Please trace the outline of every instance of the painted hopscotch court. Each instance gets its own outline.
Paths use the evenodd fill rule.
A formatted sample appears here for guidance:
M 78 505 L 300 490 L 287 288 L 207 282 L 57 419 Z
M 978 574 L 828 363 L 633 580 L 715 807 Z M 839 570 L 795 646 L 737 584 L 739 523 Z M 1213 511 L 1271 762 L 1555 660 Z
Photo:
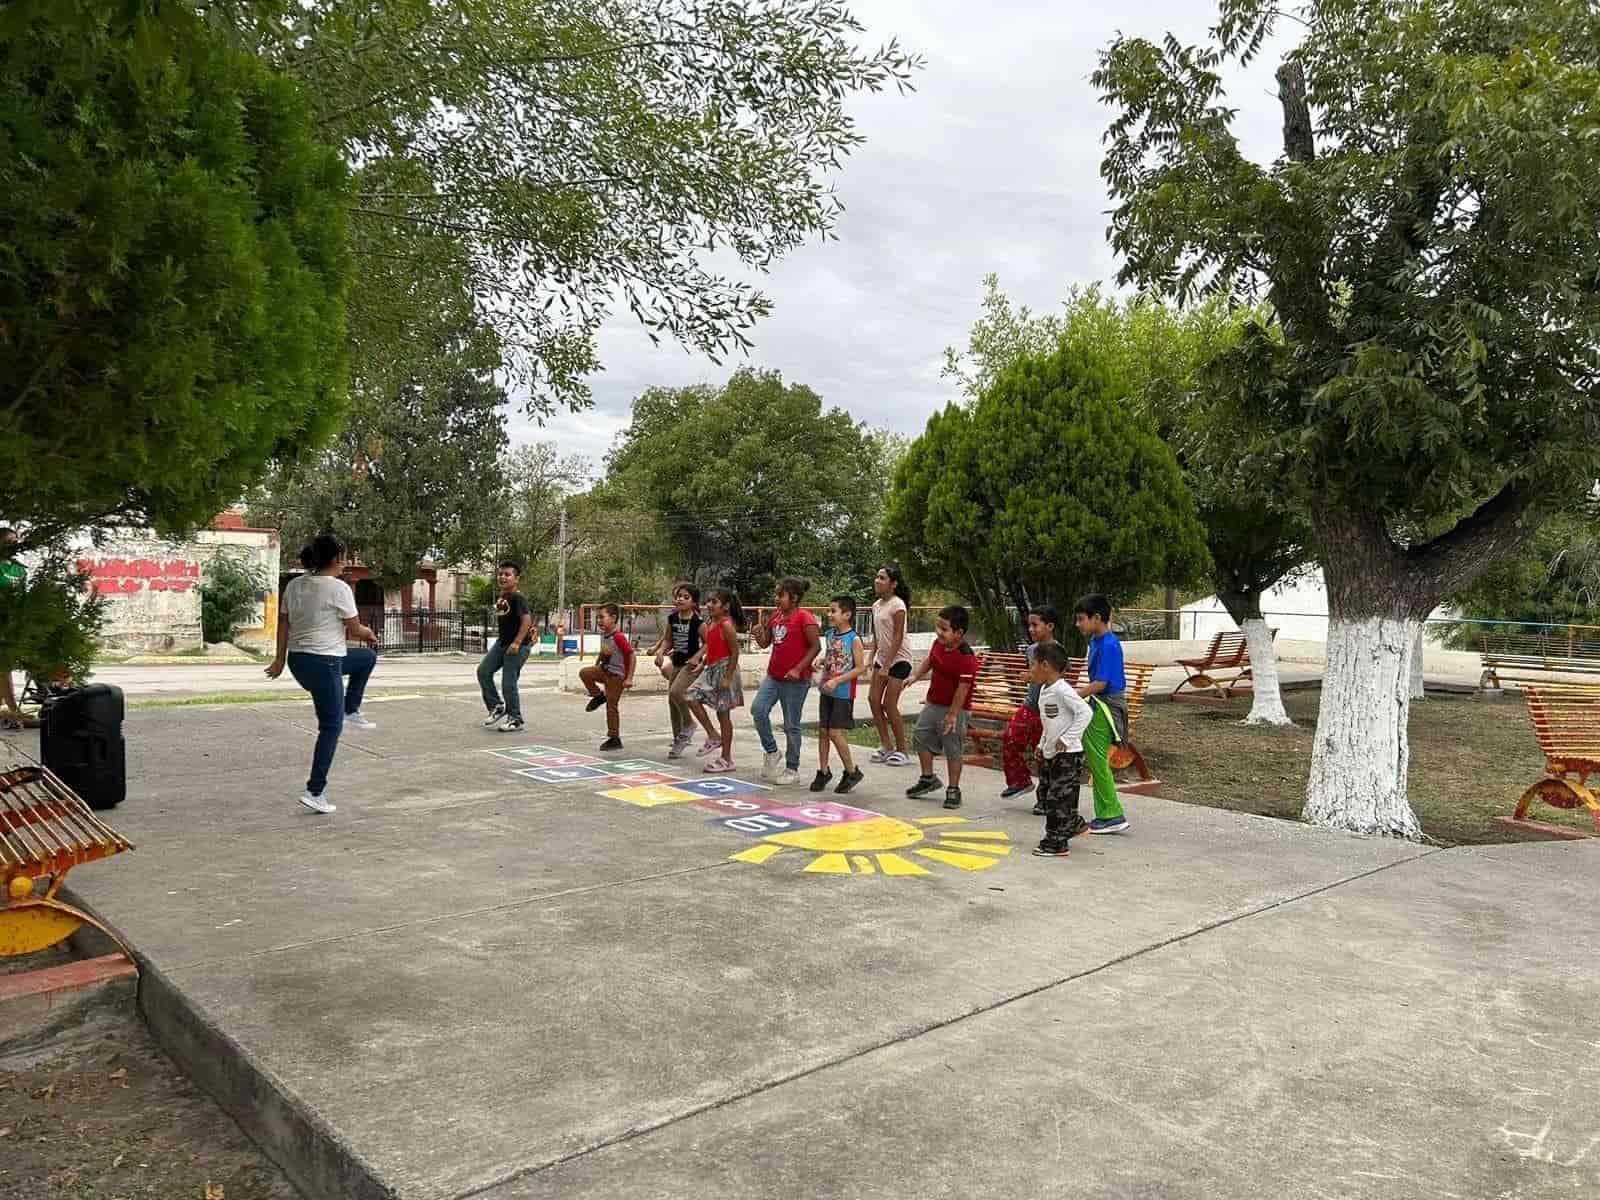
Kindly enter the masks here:
M 728 776 L 685 776 L 672 764 L 645 759 L 607 760 L 546 745 L 528 744 L 485 751 L 507 763 L 509 771 L 534 783 L 550 786 L 591 785 L 599 796 L 641 808 L 678 806 L 723 831 L 757 843 L 731 853 L 730 860 L 744 863 L 803 862 L 802 873 L 822 875 L 879 875 L 898 878 L 928 877 L 941 868 L 972 872 L 990 869 L 1011 854 L 1015 846 L 1004 831 L 977 828 L 965 817 L 941 815 L 907 821 L 878 812 L 820 798 L 806 802 L 792 792 Z

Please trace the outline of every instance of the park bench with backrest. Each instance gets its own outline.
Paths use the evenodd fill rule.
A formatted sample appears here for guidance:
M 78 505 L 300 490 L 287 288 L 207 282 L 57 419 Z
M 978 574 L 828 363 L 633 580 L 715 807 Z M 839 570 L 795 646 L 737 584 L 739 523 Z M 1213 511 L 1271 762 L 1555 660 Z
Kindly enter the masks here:
M 1176 660 L 1186 673 L 1186 679 L 1175 688 L 1171 696 L 1173 700 L 1200 699 L 1195 693 L 1203 689 L 1216 692 L 1221 698 L 1230 699 L 1254 687 L 1246 635 L 1241 631 L 1224 632 L 1215 634 L 1206 652 L 1202 657 Z M 1277 629 L 1271 629 L 1268 634 L 1275 639 Z M 1184 687 L 1189 688 L 1189 694 L 1184 694 Z
M 1029 669 L 1025 654 L 990 651 L 981 656 L 978 676 L 974 683 L 972 717 L 966 737 L 981 750 L 973 758 L 983 760 L 976 765 L 992 765 L 996 756 L 994 748 L 1003 736 L 1005 727 L 1025 700 L 1029 684 Z M 1124 668 L 1127 684 L 1128 736 L 1125 742 L 1113 746 L 1109 758 L 1113 769 L 1135 767 L 1140 781 L 1128 790 L 1143 790 L 1156 784 L 1134 741 L 1134 733 L 1155 668 L 1149 664 L 1126 662 Z M 1064 677 L 1070 685 L 1075 685 L 1086 669 L 1087 659 L 1079 657 L 1070 659 Z
M 1546 757 L 1545 774 L 1521 795 L 1512 818 L 1501 818 L 1505 823 L 1525 825 L 1566 837 L 1583 836 L 1577 830 L 1529 821 L 1527 811 L 1535 798 L 1561 810 L 1588 809 L 1594 821 L 1596 834 L 1600 834 L 1600 778 L 1591 786 L 1590 776 L 1600 777 L 1600 685 L 1559 685 L 1528 686 L 1522 690 L 1539 747 Z
M 1482 671 L 1479 690 L 1499 689 L 1505 681 L 1549 682 L 1552 675 L 1600 675 L 1600 641 L 1585 641 L 1569 635 L 1529 634 L 1495 634 L 1483 636 L 1480 640 Z

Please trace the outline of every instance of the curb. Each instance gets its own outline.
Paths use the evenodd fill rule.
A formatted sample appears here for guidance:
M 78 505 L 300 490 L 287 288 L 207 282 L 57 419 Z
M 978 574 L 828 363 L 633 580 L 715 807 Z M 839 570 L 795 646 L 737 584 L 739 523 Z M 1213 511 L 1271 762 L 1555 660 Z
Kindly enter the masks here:
M 161 1048 L 238 1123 L 242 1130 L 310 1200 L 399 1200 L 400 1193 L 309 1105 L 224 1031 L 134 945 L 139 973 L 137 1001 L 140 1014 Z M 67 900 L 97 918 L 127 941 L 126 934 L 80 895 L 70 895 Z

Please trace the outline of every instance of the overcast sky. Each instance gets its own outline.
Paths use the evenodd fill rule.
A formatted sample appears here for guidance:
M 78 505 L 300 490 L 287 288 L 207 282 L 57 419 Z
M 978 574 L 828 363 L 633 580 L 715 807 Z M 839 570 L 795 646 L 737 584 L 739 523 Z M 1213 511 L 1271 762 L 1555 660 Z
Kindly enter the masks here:
M 962 346 L 977 314 L 983 275 L 994 271 L 1013 300 L 1040 309 L 1057 305 L 1070 285 L 1112 280 L 1117 268 L 1105 239 L 1109 203 L 1098 172 L 1102 133 L 1110 117 L 1089 82 L 1098 51 L 1120 32 L 1158 38 L 1169 30 L 1188 42 L 1201 39 L 1215 12 L 1209 0 L 1133 0 L 1114 18 L 1096 6 L 1028 0 L 857 0 L 852 6 L 874 46 L 892 36 L 927 60 L 914 93 L 857 97 L 850 108 L 867 140 L 833 179 L 846 207 L 835 241 L 800 248 L 758 281 L 774 303 L 774 315 L 755 329 L 748 365 L 778 370 L 864 421 L 914 435 L 956 392 L 939 374 L 945 346 Z M 671 343 L 655 347 L 625 312 L 602 329 L 600 352 L 605 371 L 593 379 L 594 408 L 557 417 L 541 430 L 519 415 L 513 419 L 513 440 L 554 439 L 564 451 L 598 460 L 628 419 L 632 399 L 646 388 L 723 380 L 741 360 L 720 367 Z M 1229 100 L 1241 110 L 1239 130 L 1254 157 L 1271 158 L 1279 124 L 1268 57 L 1229 85 Z

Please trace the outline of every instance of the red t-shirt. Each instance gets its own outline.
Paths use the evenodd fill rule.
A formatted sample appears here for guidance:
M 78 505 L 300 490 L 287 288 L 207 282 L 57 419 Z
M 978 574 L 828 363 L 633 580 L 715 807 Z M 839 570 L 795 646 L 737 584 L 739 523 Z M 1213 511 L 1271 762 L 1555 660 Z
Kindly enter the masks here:
M 729 622 L 723 620 L 710 627 L 706 632 L 704 640 L 705 654 L 704 665 L 708 667 L 730 656 L 731 650 L 728 644 L 725 630 Z
M 820 628 L 820 624 L 814 614 L 804 608 L 796 608 L 787 615 L 775 610 L 768 620 L 772 641 L 768 674 L 775 679 L 781 679 L 804 660 L 808 652 L 807 626 Z
M 931 651 L 931 680 L 926 699 L 928 704 L 950 706 L 958 686 L 964 680 L 969 684 L 963 707 L 970 710 L 974 699 L 971 684 L 978 672 L 979 658 L 965 642 L 953 650 L 936 640 Z

